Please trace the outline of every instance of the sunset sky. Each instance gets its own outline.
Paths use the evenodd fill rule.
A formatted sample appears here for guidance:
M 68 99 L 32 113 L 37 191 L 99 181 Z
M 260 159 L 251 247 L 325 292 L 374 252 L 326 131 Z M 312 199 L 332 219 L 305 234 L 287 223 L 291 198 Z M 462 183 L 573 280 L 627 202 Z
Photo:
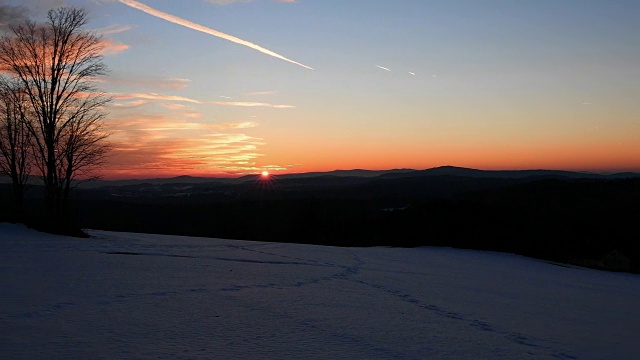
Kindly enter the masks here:
M 485 169 L 554 169 L 603 172 L 640 171 L 640 1 L 632 0 L 271 0 L 135 0 L 0 1 L 0 22 L 5 23 L 27 17 L 41 21 L 48 7 L 58 5 L 85 7 L 90 14 L 88 29 L 97 30 L 108 44 L 104 61 L 111 71 L 99 86 L 113 97 L 105 121 L 112 134 L 109 139 L 114 148 L 108 164 L 99 170 L 105 178 L 140 178 L 184 175 L 205 176 L 233 176 L 267 170 L 275 174 L 344 169 L 427 168 L 448 165 Z

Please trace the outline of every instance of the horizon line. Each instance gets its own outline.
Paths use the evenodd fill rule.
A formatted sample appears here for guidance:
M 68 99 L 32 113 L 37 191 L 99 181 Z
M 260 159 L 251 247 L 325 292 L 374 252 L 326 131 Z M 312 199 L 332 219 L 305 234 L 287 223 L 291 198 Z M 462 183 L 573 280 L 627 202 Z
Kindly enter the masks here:
M 609 170 L 605 171 L 599 170 L 573 170 L 546 168 L 539 168 L 511 169 L 507 168 L 495 169 L 487 169 L 457 166 L 453 165 L 442 165 L 426 168 L 391 168 L 383 169 L 349 168 L 329 170 L 298 172 L 270 171 L 270 175 L 274 177 L 314 174 L 326 174 L 340 172 L 380 172 L 378 173 L 405 171 L 423 171 L 448 168 L 452 169 L 478 171 L 483 172 L 530 172 L 534 171 L 561 172 L 591 175 L 603 175 L 601 176 L 624 174 L 631 174 L 640 175 L 640 170 Z M 184 174 L 163 176 L 163 175 L 144 177 L 139 177 L 135 176 L 131 177 L 124 176 L 108 177 L 103 176 L 93 179 L 75 179 L 74 182 L 115 181 L 132 181 L 155 180 L 161 180 L 181 178 L 208 179 L 238 179 L 244 177 L 260 176 L 262 170 L 256 172 L 221 175 L 194 175 Z M 10 179 L 4 179 L 9 177 L 0 175 L 0 184 L 6 183 L 10 183 Z M 40 178 L 42 175 L 28 175 L 29 178 Z
M 276 171 L 270 170 L 271 176 L 277 177 L 284 176 L 290 176 L 312 174 L 326 174 L 340 172 L 354 172 L 358 171 L 365 172 L 382 172 L 409 171 L 423 171 L 446 168 L 464 170 L 487 172 L 527 172 L 536 171 L 561 172 L 591 175 L 613 175 L 630 173 L 640 175 L 640 170 L 572 170 L 548 168 L 539 168 L 513 169 L 515 168 L 487 169 L 466 167 L 451 165 L 442 165 L 426 168 L 390 168 L 384 169 L 348 168 L 330 170 L 295 172 Z M 105 178 L 97 179 L 102 181 L 139 180 L 171 179 L 180 178 L 209 179 L 236 179 L 244 177 L 259 176 L 262 170 L 256 172 L 231 174 L 223 175 L 219 174 L 205 175 L 194 175 L 184 174 L 176 175 L 141 177 L 116 177 L 109 179 Z M 87 180 L 77 180 L 81 182 Z

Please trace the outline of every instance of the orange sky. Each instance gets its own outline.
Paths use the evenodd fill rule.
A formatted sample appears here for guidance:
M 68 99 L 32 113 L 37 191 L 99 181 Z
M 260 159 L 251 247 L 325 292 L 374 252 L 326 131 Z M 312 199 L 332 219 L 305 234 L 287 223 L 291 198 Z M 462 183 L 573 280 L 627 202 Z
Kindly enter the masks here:
M 266 170 L 276 174 L 344 169 L 426 168 L 447 165 L 484 169 L 549 169 L 605 172 L 640 171 L 640 3 L 585 2 L 578 0 L 555 2 L 479 2 L 354 0 L 347 2 L 315 1 L 225 1 L 188 0 L 184 2 L 152 0 L 93 1 L 74 0 L 91 11 L 91 27 L 104 36 L 109 49 L 104 59 L 111 72 L 99 84 L 112 98 L 105 123 L 112 134 L 109 139 L 114 149 L 107 164 L 97 171 L 105 178 L 135 178 L 180 176 L 239 176 Z

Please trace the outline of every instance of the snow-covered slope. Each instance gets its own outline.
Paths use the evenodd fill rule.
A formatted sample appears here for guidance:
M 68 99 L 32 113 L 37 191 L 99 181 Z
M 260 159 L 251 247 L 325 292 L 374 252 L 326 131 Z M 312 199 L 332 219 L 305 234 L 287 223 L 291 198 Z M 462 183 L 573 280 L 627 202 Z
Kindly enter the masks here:
M 79 239 L 41 234 L 17 225 L 0 224 L 0 358 L 7 359 L 356 359 L 640 359 L 640 276 L 568 267 L 508 254 L 439 248 L 398 249 L 394 248 L 347 248 L 91 231 L 92 239 Z

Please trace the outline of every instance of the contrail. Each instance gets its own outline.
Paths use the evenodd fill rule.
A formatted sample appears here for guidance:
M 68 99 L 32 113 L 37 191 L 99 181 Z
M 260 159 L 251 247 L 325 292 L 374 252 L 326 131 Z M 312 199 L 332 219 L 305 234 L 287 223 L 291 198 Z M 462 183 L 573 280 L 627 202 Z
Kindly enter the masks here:
M 380 66 L 378 65 L 375 66 L 377 67 L 384 70 L 388 71 L 392 71 L 391 70 L 385 67 Z
M 215 36 L 242 45 L 246 46 L 266 54 L 306 68 L 312 70 L 313 68 L 287 58 L 281 55 L 260 46 L 233 36 L 218 31 L 192 22 L 187 20 L 161 11 L 153 8 L 134 0 L 119 0 L 121 3 L 167 21 Z

